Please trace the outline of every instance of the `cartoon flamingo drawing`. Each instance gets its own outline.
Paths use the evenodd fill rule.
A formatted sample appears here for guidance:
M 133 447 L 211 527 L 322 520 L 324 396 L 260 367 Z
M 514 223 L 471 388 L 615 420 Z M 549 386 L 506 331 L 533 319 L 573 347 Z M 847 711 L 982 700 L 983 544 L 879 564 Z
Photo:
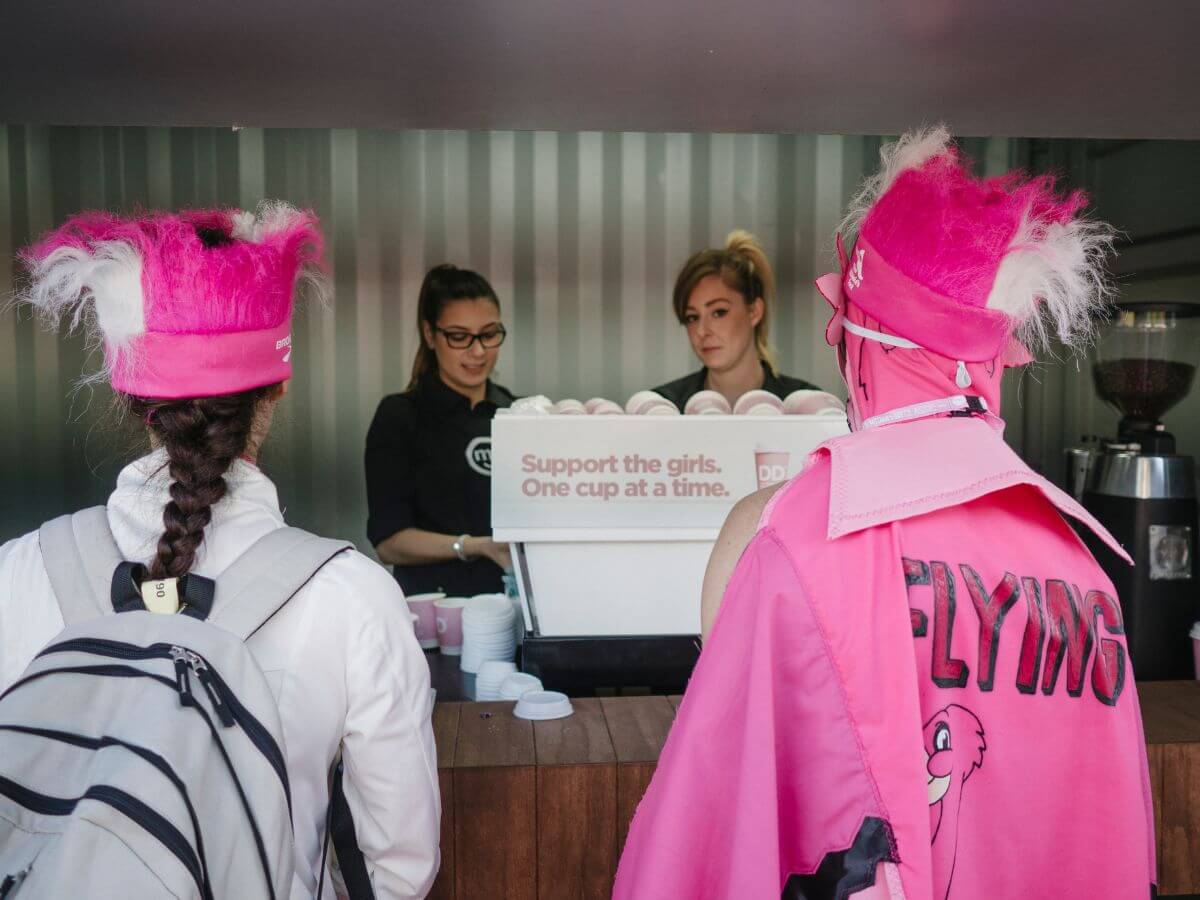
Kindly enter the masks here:
M 951 704 L 933 715 L 924 725 L 923 733 L 927 762 L 927 787 L 931 819 L 932 846 L 935 856 L 948 863 L 945 900 L 950 897 L 957 854 L 959 822 L 965 785 L 975 770 L 981 767 L 987 747 L 982 723 L 971 711 L 957 704 Z

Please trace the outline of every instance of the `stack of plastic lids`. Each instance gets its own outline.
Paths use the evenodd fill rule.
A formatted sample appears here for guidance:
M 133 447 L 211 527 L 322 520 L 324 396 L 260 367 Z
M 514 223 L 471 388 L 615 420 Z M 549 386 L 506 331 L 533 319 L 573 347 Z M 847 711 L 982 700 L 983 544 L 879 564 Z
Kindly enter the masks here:
M 514 672 L 506 677 L 499 687 L 499 699 L 515 701 L 520 699 L 524 694 L 530 691 L 542 691 L 543 685 L 539 678 L 528 673 Z
M 480 701 L 492 701 L 502 699 L 500 692 L 501 685 L 507 678 L 516 673 L 516 664 L 510 661 L 492 660 L 485 660 L 480 666 L 475 678 L 475 700 Z
M 512 661 L 516 650 L 514 627 L 515 610 L 510 600 L 503 594 L 485 594 L 474 596 L 463 610 L 463 647 L 461 659 L 461 670 L 473 674 L 478 672 L 482 663 L 489 660 Z

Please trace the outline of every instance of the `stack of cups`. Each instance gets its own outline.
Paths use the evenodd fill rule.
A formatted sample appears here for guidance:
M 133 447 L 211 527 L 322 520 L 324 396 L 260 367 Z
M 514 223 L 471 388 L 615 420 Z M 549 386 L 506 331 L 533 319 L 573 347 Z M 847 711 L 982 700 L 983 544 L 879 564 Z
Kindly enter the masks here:
M 480 701 L 492 701 L 501 699 L 500 690 L 502 685 L 508 677 L 516 673 L 516 666 L 513 661 L 485 660 L 480 666 L 475 678 L 475 700 Z
M 628 415 L 679 415 L 680 411 L 670 400 L 652 391 L 644 390 L 638 392 L 631 396 L 626 405 L 625 410 Z
M 435 602 L 445 598 L 445 593 L 426 593 L 406 597 L 408 609 L 416 617 L 415 628 L 416 635 L 420 645 L 424 649 L 438 648 L 439 644 Z
M 563 399 L 555 403 L 552 409 L 553 414 L 560 415 L 586 415 L 588 411 L 583 403 L 575 399 Z
M 474 674 L 478 672 L 482 664 L 489 660 L 512 661 L 516 648 L 514 629 L 515 610 L 511 602 L 504 594 L 486 594 L 473 597 L 462 613 L 462 629 L 463 637 L 461 670 Z
M 469 602 L 468 598 L 454 597 L 443 597 L 434 601 L 438 645 L 444 655 L 460 655 L 463 650 L 464 635 L 463 624 L 463 611 Z
M 782 401 L 776 395 L 764 390 L 758 389 L 746 392 L 739 397 L 733 408 L 733 414 L 738 415 L 763 416 L 781 415 L 784 409 Z
M 791 415 L 845 415 L 845 404 L 835 396 L 827 392 L 813 389 L 803 389 L 791 392 L 785 399 L 783 406 L 784 412 Z
M 623 415 L 625 411 L 620 405 L 611 400 L 599 397 L 595 397 L 586 401 L 585 406 L 586 411 L 591 415 Z
M 686 415 L 728 415 L 732 413 L 730 405 L 723 395 L 715 391 L 707 390 L 701 390 L 695 394 L 687 401 L 684 411 Z

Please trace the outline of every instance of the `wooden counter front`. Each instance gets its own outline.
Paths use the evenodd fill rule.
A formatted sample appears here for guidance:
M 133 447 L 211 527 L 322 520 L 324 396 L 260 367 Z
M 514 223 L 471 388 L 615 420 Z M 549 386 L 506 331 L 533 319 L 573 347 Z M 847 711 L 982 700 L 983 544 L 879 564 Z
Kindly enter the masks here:
M 566 719 L 532 723 L 512 716 L 512 703 L 440 703 L 434 711 L 442 799 L 442 868 L 430 897 L 480 900 L 608 900 L 617 862 L 635 808 L 651 779 L 680 697 L 644 696 L 572 700 L 576 714 Z M 1139 684 L 1155 809 L 1160 895 L 1200 893 L 1200 682 L 1159 682 Z

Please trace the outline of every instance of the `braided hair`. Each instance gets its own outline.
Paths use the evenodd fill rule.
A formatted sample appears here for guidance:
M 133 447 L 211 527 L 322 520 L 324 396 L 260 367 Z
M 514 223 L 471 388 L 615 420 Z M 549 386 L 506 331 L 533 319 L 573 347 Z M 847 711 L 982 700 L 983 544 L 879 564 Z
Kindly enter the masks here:
M 190 571 L 212 515 L 212 507 L 224 497 L 227 491 L 224 475 L 238 458 L 247 452 L 260 402 L 277 389 L 275 384 L 237 393 L 212 397 L 163 400 L 126 397 L 129 412 L 145 421 L 157 443 L 166 450 L 171 481 L 169 501 L 163 511 L 164 532 L 159 539 L 154 557 L 149 566 L 149 577 L 156 579 L 181 577 Z

